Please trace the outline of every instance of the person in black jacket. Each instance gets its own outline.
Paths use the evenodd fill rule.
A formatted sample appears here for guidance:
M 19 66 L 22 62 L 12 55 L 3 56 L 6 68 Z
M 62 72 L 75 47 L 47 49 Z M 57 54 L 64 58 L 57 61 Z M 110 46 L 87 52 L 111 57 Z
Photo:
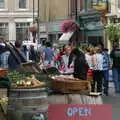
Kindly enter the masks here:
M 83 52 L 77 48 L 76 48 L 73 50 L 72 51 L 69 58 L 68 67 L 69 67 L 73 60 L 74 58 L 74 71 L 73 75 L 76 79 L 77 78 L 84 80 L 87 80 L 87 74 L 89 66 L 88 65 L 86 61 L 85 56 Z
M 111 51 L 110 56 L 111 57 L 113 61 L 112 70 L 113 75 L 113 79 L 115 86 L 115 91 L 120 93 L 120 52 L 119 45 L 116 44 L 114 47 L 115 48 Z

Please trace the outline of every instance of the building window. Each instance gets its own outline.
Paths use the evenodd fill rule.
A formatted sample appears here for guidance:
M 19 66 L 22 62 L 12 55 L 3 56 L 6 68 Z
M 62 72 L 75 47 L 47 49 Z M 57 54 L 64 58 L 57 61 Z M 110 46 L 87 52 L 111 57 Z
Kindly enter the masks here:
M 0 9 L 4 9 L 5 7 L 5 1 L 4 0 L 0 0 Z
M 118 7 L 120 10 L 120 0 L 118 0 Z
M 83 11 L 84 7 L 84 1 L 82 0 L 80 0 L 80 11 Z
M 29 40 L 29 29 L 30 23 L 16 23 L 16 40 L 22 40 L 20 41 Z
M 71 15 L 74 15 L 75 13 L 75 0 L 71 0 Z
M 8 23 L 0 23 L 0 36 L 4 36 L 7 41 L 8 39 L 8 34 L 9 36 L 8 32 L 9 34 L 8 29 Z
M 56 34 L 49 34 L 48 37 L 50 42 L 53 43 L 55 40 L 56 42 Z
M 92 5 L 91 4 L 92 1 L 90 0 L 84 0 L 84 7 L 85 11 L 86 11 L 90 10 Z
M 29 4 L 28 6 L 28 0 L 18 0 L 18 8 L 21 9 L 28 9 Z

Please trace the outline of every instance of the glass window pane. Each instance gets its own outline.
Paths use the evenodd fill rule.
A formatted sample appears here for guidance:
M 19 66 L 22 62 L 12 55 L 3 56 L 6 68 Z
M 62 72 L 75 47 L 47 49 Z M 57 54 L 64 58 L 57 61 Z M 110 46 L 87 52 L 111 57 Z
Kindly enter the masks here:
M 118 8 L 120 8 L 120 0 L 118 0 Z
M 7 39 L 8 41 L 8 34 L 9 36 L 8 27 L 8 23 L 0 23 L 0 36 L 4 36 L 6 40 Z
M 0 9 L 4 8 L 4 0 L 0 0 Z
M 27 8 L 27 0 L 19 0 L 19 8 L 23 8 L 23 9 Z
M 28 31 L 28 30 L 30 23 L 16 23 L 16 40 L 21 40 L 22 41 L 27 40 L 25 39 L 29 36 Z M 27 37 L 26 38 L 26 36 L 27 36 Z

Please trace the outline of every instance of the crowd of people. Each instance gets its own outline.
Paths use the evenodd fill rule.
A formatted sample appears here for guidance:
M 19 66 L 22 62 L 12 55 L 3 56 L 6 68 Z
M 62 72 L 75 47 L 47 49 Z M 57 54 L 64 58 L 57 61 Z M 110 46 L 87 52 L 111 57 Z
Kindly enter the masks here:
M 50 67 L 54 67 L 58 69 L 62 74 L 73 74 L 74 77 L 84 80 L 88 79 L 87 73 L 88 75 L 88 71 L 92 72 L 93 77 L 92 83 L 91 81 L 92 92 L 99 92 L 108 95 L 109 83 L 109 71 L 111 68 L 111 62 L 109 61 L 113 60 L 113 64 L 112 68 L 113 72 L 113 79 L 115 84 L 115 88 L 116 92 L 120 92 L 120 51 L 117 45 L 114 47 L 109 56 L 108 49 L 103 48 L 103 45 L 99 45 L 95 47 L 93 46 L 87 46 L 83 48 L 79 47 L 69 46 L 67 45 L 62 47 L 55 44 L 52 46 L 50 42 L 48 42 L 39 49 L 39 52 L 34 49 L 34 46 L 31 45 L 29 49 L 25 46 L 22 46 L 22 44 L 20 41 L 16 41 L 15 44 L 15 51 L 16 49 L 18 53 L 19 51 L 18 59 L 20 60 L 16 60 L 14 55 L 7 50 L 9 49 L 4 46 L 0 46 L 0 67 L 2 68 L 6 68 L 10 70 L 15 70 L 20 67 L 20 62 L 25 63 L 23 62 L 28 62 L 28 60 L 27 56 L 29 56 L 29 60 L 31 60 L 39 63 L 48 68 Z M 37 59 L 39 55 L 39 62 Z

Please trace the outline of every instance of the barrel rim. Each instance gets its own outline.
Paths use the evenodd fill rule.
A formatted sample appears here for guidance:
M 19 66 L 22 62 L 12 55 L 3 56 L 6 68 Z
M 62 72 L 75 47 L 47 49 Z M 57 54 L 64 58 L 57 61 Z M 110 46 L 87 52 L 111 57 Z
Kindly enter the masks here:
M 39 90 L 43 91 L 47 89 L 45 88 L 33 88 L 29 89 L 25 88 L 27 89 L 14 88 L 10 88 L 10 91 L 16 91 L 14 92 L 22 91 L 20 92 L 24 91 L 22 92 L 29 91 L 38 91 L 36 90 L 40 91 Z

